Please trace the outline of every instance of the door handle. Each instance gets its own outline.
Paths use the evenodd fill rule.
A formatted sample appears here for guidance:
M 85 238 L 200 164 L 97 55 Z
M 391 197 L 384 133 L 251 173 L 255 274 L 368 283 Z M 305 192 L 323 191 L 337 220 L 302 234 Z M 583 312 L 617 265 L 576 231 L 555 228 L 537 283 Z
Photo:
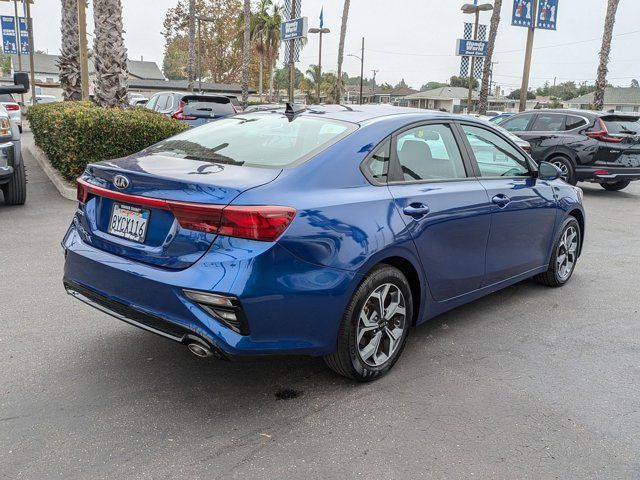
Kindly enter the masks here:
M 429 213 L 429 207 L 421 203 L 413 203 L 403 208 L 403 211 L 405 214 L 415 218 L 419 218 Z
M 505 207 L 509 202 L 510 204 L 510 198 L 503 194 L 497 194 L 499 195 L 495 195 L 492 199 L 492 202 L 497 205 L 501 208 Z

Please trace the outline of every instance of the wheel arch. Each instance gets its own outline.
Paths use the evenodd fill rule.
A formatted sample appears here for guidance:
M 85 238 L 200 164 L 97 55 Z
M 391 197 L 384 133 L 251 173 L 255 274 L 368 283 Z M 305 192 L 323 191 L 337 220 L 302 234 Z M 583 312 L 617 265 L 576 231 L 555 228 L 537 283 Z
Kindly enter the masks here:
M 407 279 L 412 292 L 413 314 L 412 325 L 416 325 L 422 316 L 423 305 L 426 300 L 424 292 L 426 292 L 426 280 L 421 273 L 421 268 L 418 260 L 402 254 L 397 252 L 390 252 L 385 256 L 381 256 L 369 263 L 360 271 L 363 281 L 372 269 L 381 264 L 389 265 L 401 271 Z
M 568 151 L 561 147 L 558 149 L 554 150 L 545 157 L 544 161 L 548 162 L 555 157 L 563 157 L 570 161 L 575 168 L 578 165 L 577 156 L 572 155 L 572 153 Z
M 576 208 L 568 212 L 567 216 L 575 218 L 579 225 L 580 229 L 580 235 L 581 235 L 579 247 L 578 256 L 580 256 L 582 251 L 585 235 L 585 217 L 583 212 L 580 209 Z

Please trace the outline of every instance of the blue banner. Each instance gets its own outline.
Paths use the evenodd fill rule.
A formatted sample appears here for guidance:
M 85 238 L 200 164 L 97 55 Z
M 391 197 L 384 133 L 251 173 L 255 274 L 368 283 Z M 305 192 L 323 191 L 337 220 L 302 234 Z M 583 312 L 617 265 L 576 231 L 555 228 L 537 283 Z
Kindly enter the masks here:
M 25 55 L 29 55 L 29 39 L 26 18 L 24 17 L 19 17 L 19 21 L 20 43 L 21 53 Z
M 18 54 L 17 45 L 16 32 L 15 17 L 7 16 L 0 16 L 0 25 L 2 29 L 2 34 L 3 52 L 6 54 Z
M 534 24 L 533 20 L 534 14 L 532 11 L 532 6 L 533 0 L 514 0 L 513 3 L 512 21 L 512 25 L 516 26 L 527 27 L 532 27 Z
M 458 39 L 456 45 L 456 55 L 461 56 L 486 57 L 488 46 L 488 42 L 480 40 Z
M 558 4 L 558 0 L 540 0 L 538 6 L 537 23 L 537 27 L 541 29 L 556 30 L 556 24 Z

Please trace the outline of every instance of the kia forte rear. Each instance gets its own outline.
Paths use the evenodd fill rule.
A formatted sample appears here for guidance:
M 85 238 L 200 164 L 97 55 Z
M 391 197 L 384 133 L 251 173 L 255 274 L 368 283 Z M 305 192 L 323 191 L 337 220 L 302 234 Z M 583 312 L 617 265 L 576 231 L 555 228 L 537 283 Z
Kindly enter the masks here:
M 289 106 L 285 109 L 242 114 L 214 122 L 168 139 L 129 157 L 90 164 L 78 181 L 78 208 L 63 241 L 65 256 L 64 285 L 70 295 L 120 320 L 188 346 L 195 355 L 225 357 L 301 354 L 324 357 L 328 366 L 342 375 L 361 381 L 374 380 L 388 371 L 399 358 L 411 328 L 440 313 L 532 276 L 550 286 L 563 286 L 572 275 L 582 247 L 585 223 L 580 190 L 559 180 L 560 170 L 549 164 L 538 165 L 508 137 L 483 121 L 410 109 L 343 106 L 303 108 Z

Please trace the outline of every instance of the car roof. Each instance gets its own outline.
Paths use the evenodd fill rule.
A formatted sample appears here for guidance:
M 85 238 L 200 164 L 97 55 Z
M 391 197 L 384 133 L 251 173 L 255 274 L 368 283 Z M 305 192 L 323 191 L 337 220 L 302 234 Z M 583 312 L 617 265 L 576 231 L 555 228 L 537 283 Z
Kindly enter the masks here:
M 353 123 L 357 124 L 361 124 L 383 118 L 402 115 L 415 116 L 417 121 L 435 119 L 466 119 L 473 120 L 473 118 L 456 114 L 415 108 L 403 107 L 398 107 L 387 105 L 334 105 L 316 105 L 302 106 L 303 109 L 296 115 L 313 117 L 321 115 L 325 118 Z M 284 108 L 267 109 L 269 108 L 248 112 L 254 114 L 284 113 Z

